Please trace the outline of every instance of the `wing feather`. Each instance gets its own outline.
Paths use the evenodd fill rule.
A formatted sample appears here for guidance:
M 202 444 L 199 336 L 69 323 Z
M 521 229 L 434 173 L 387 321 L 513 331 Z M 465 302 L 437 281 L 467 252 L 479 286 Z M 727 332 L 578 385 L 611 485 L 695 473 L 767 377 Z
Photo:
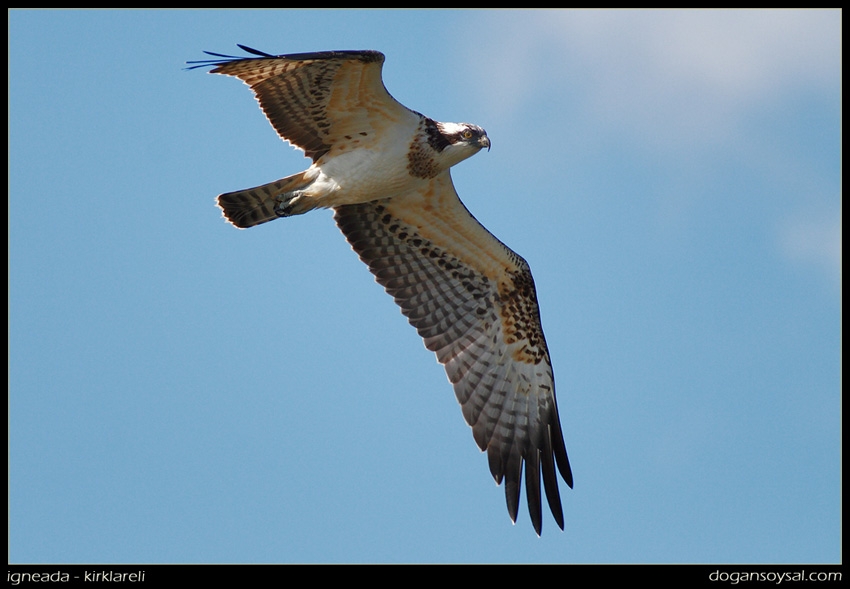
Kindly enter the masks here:
M 538 535 L 541 530 L 541 474 L 548 503 L 557 523 L 563 530 L 564 522 L 555 468 L 572 487 L 572 477 L 557 411 L 551 362 L 542 332 L 533 281 L 527 263 L 490 234 L 460 202 L 447 171 L 431 181 L 427 190 L 372 202 L 335 207 L 335 220 L 350 244 L 395 301 L 445 369 L 478 447 L 487 452 L 491 473 L 498 484 L 504 480 L 509 516 L 516 521 L 523 467 L 530 516 Z
M 250 86 L 267 118 L 281 138 L 301 149 L 315 162 L 333 149 L 345 149 L 369 144 L 389 125 L 405 117 L 412 121 L 418 120 L 419 115 L 400 104 L 387 92 L 382 81 L 383 54 L 376 51 L 334 51 L 274 56 L 240 45 L 242 49 L 259 57 L 242 58 L 210 53 L 220 59 L 191 62 L 193 67 L 216 66 L 210 72 L 237 77 Z

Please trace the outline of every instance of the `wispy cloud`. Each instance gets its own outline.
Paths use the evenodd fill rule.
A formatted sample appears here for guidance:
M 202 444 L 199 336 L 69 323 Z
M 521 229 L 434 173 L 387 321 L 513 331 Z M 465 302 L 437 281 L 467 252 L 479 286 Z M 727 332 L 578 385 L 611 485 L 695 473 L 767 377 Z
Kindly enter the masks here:
M 842 225 L 840 216 L 830 218 L 808 219 L 793 218 L 787 221 L 782 225 L 779 231 L 779 244 L 786 257 L 794 263 L 813 266 L 823 271 L 829 278 L 840 294 L 842 274 Z
M 554 11 L 493 11 L 481 26 L 495 42 L 469 41 L 470 67 L 466 79 L 474 79 L 490 110 L 484 117 L 518 125 L 546 125 L 571 132 L 586 153 L 607 153 L 612 144 L 656 166 L 659 176 L 655 189 L 660 217 L 675 219 L 667 227 L 687 225 L 699 209 L 700 189 L 711 185 L 733 188 L 742 173 L 750 192 L 724 198 L 747 198 L 759 203 L 762 225 L 752 229 L 769 234 L 776 225 L 775 202 L 785 203 L 788 222 L 780 232 L 775 254 L 792 263 L 813 264 L 841 283 L 841 220 L 837 173 L 809 146 L 799 144 L 799 136 L 815 137 L 808 120 L 824 126 L 839 112 L 841 88 L 841 11 L 835 10 L 558 10 Z M 810 221 L 831 206 L 830 221 Z M 828 141 L 816 140 L 817 149 L 831 150 Z M 799 134 L 793 124 L 807 131 Z
M 510 116 L 523 109 L 532 92 L 547 87 L 569 95 L 599 122 L 623 131 L 637 132 L 654 142 L 675 144 L 697 138 L 706 142 L 726 139 L 743 115 L 801 89 L 838 88 L 840 71 L 841 11 L 743 10 L 717 11 L 709 10 L 649 11 L 581 10 L 577 11 L 512 11 L 491 13 L 491 22 L 484 26 L 499 43 L 473 46 L 470 51 L 489 52 L 473 62 L 489 100 L 500 114 Z

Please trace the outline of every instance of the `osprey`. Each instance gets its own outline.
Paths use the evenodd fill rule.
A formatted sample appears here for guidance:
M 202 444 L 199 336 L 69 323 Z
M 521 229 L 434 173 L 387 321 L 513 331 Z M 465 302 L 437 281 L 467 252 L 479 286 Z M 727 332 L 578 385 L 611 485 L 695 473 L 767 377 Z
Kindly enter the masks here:
M 276 56 L 238 45 L 255 57 L 243 58 L 207 52 L 216 59 L 189 62 L 195 68 L 214 65 L 213 73 L 237 77 L 251 87 L 264 113 L 280 137 L 300 149 L 314 162 L 307 170 L 261 186 L 219 195 L 217 202 L 227 220 L 240 229 L 319 208 L 333 208 L 336 223 L 356 253 L 398 305 L 446 371 L 478 447 L 487 453 L 490 470 L 497 484 L 504 480 L 507 505 L 512 522 L 516 520 L 524 464 L 528 509 L 536 533 L 542 533 L 541 473 L 548 503 L 559 528 L 565 528 L 555 466 L 571 488 L 572 476 L 558 414 L 551 363 L 541 325 L 534 283 L 527 262 L 487 231 L 462 204 L 453 186 L 449 168 L 491 145 L 483 128 L 468 123 L 439 123 L 398 103 L 386 90 L 382 81 L 383 54 L 376 51 L 334 51 Z

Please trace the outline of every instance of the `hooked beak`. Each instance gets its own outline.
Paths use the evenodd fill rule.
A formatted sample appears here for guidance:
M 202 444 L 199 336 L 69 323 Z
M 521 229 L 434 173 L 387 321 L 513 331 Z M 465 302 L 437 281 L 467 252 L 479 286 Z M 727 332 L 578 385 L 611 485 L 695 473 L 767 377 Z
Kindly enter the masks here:
M 491 145 L 490 140 L 488 136 L 485 134 L 479 138 L 478 143 L 478 144 L 481 148 L 486 147 L 489 152 Z

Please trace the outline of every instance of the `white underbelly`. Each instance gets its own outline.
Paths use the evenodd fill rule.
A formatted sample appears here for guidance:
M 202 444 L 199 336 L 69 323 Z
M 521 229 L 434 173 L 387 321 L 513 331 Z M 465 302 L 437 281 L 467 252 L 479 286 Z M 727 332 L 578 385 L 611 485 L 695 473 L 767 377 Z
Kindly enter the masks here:
M 318 175 L 309 192 L 321 201 L 321 206 L 330 207 L 345 204 L 353 204 L 390 197 L 415 188 L 424 181 L 409 174 L 406 150 L 385 150 L 357 149 L 349 152 L 339 154 L 323 162 L 316 166 Z

